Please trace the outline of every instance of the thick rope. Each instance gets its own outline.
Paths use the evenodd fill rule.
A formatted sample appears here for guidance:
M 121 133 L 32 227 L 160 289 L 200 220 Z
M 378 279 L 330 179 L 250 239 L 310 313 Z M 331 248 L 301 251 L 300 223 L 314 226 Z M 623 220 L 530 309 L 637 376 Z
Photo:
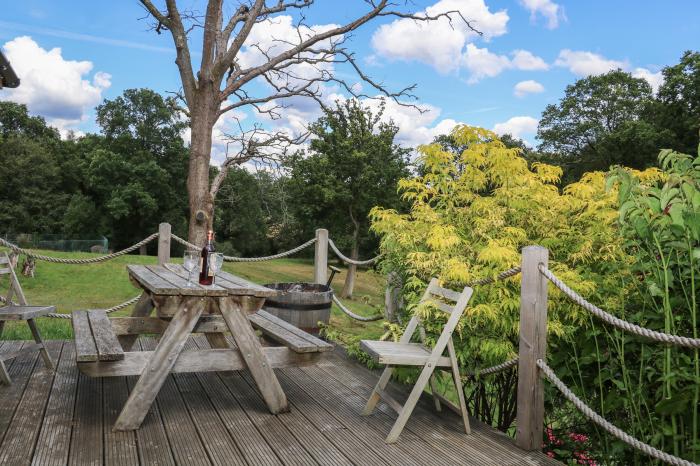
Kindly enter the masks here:
M 661 451 L 651 446 L 636 439 L 615 426 L 594 411 L 574 394 L 555 374 L 545 361 L 538 359 L 536 362 L 538 366 L 547 379 L 580 411 L 589 419 L 620 440 L 652 457 L 676 466 L 699 466 L 698 464 L 685 460 Z
M 515 366 L 519 362 L 519 358 L 516 357 L 503 363 L 480 370 L 475 371 L 471 372 L 468 372 L 464 375 L 475 377 L 493 374 L 500 372 Z
M 471 287 L 489 284 L 496 282 L 498 280 L 503 280 L 510 277 L 519 274 L 521 271 L 521 266 L 517 266 L 510 269 L 504 271 L 500 273 L 494 278 L 491 277 L 478 280 L 466 284 Z
M 368 322 L 380 320 L 384 318 L 384 316 L 380 315 L 365 317 L 355 314 L 342 304 L 342 302 L 333 294 L 333 301 L 345 314 L 354 319 L 359 321 Z
M 173 235 L 172 233 L 171 238 L 177 242 L 188 248 L 195 249 L 199 249 L 201 248 L 185 240 L 174 234 Z
M 277 259 L 292 255 L 302 250 L 315 243 L 316 239 L 313 238 L 308 241 L 290 250 L 273 255 L 268 256 L 248 258 L 229 256 L 224 256 L 224 260 L 228 262 L 257 262 Z M 189 248 L 198 249 L 197 246 L 173 234 L 172 238 L 177 242 Z
M 332 240 L 333 239 L 328 239 L 328 243 L 331 248 L 336 255 L 343 261 L 348 264 L 360 266 L 369 265 L 377 261 L 381 256 L 376 256 L 373 258 L 365 260 L 364 261 L 352 259 L 346 256 L 340 251 Z
M 248 258 L 228 256 L 224 256 L 224 261 L 231 262 L 258 262 L 272 260 L 281 258 L 289 256 L 294 254 L 308 247 L 316 242 L 316 238 L 312 238 L 306 242 L 290 250 L 273 255 L 268 256 Z
M 81 259 L 60 258 L 42 255 L 35 253 L 30 250 L 21 248 L 14 244 L 0 238 L 0 245 L 4 246 L 20 254 L 22 254 L 35 259 L 53 263 L 74 264 L 88 264 L 97 263 L 113 259 L 131 252 L 137 249 L 155 239 L 159 236 L 159 233 L 154 233 L 143 240 L 123 250 L 113 253 L 97 257 Z
M 605 322 L 628 332 L 660 342 L 680 346 L 694 348 L 700 348 L 700 339 L 680 336 L 655 331 L 639 326 L 618 318 L 604 311 L 586 300 L 570 288 L 547 268 L 540 264 L 539 271 L 574 302 L 580 306 Z
M 103 310 L 108 314 L 114 312 L 127 307 L 137 302 L 141 295 L 135 297 L 124 302 L 109 308 Z M 54 318 L 70 319 L 72 314 L 56 313 L 47 314 L 47 317 Z

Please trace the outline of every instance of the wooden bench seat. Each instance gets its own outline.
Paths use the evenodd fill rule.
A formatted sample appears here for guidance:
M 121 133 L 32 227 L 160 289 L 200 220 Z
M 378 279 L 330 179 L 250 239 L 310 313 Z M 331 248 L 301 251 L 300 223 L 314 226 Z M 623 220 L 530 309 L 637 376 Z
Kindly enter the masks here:
M 8 306 L 0 307 L 0 319 L 5 320 L 26 320 L 33 319 L 37 317 L 42 317 L 49 313 L 56 312 L 56 306 L 48 306 L 10 305 Z
M 124 353 L 115 333 L 111 323 L 105 311 L 101 310 L 91 310 L 89 311 L 76 311 L 72 313 L 72 320 L 76 352 L 76 361 L 81 362 L 106 361 L 116 361 L 124 359 Z
M 389 341 L 383 341 L 361 340 L 360 347 L 370 355 L 377 363 L 387 365 L 400 365 L 423 366 L 427 363 L 431 356 L 432 350 L 418 343 L 405 343 Z M 436 366 L 441 367 L 451 367 L 450 357 L 442 356 L 437 359 Z
M 304 353 L 325 352 L 334 349 L 332 345 L 304 331 L 273 315 L 265 311 L 261 310 L 247 317 L 254 328 L 260 331 L 266 337 L 287 347 L 297 353 Z

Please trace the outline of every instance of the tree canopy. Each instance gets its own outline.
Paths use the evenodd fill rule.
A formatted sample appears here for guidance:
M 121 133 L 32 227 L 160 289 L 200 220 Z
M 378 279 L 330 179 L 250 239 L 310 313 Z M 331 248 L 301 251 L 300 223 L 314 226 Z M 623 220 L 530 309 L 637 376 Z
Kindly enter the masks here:
M 407 150 L 398 146 L 394 141 L 398 128 L 393 122 L 382 122 L 383 104 L 376 113 L 354 100 L 336 103 L 335 108 L 326 109 L 323 116 L 310 126 L 312 137 L 309 150 L 295 154 L 287 162 L 290 179 L 288 185 L 289 194 L 293 200 L 293 208 L 305 237 L 312 235 L 315 228 L 326 226 L 339 247 L 350 248 L 352 258 L 358 258 L 360 251 L 374 249 L 375 241 L 369 234 L 368 212 L 375 206 L 380 205 L 390 208 L 396 208 L 401 204 L 396 188 L 398 180 L 408 175 Z M 345 295 L 353 293 L 350 285 L 345 291 Z

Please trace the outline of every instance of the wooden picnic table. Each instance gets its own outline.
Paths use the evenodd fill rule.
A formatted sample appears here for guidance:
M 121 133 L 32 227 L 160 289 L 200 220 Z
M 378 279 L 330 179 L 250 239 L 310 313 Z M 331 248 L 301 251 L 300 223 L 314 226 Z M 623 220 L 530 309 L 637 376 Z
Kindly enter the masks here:
M 202 286 L 195 282 L 187 286 L 187 272 L 181 265 L 166 264 L 161 266 L 127 265 L 130 280 L 144 291 L 130 318 L 112 319 L 121 348 L 131 356 L 118 361 L 95 362 L 87 369 L 96 371 L 94 375 L 130 374 L 138 370 L 140 375 L 114 426 L 114 430 L 121 431 L 138 429 L 169 373 L 174 370 L 178 372 L 193 372 L 247 368 L 272 414 L 288 411 L 287 399 L 272 368 L 295 363 L 287 348 L 263 348 L 248 318 L 260 310 L 266 297 L 275 296 L 277 292 L 223 271 L 218 273 L 213 286 Z M 133 356 L 139 352 L 129 352 L 139 333 L 148 333 L 158 326 L 163 333 L 155 350 L 146 357 Z M 212 349 L 181 352 L 188 338 L 194 331 L 205 332 Z M 231 348 L 223 334 L 230 331 L 236 346 Z M 156 317 L 148 317 L 155 308 Z

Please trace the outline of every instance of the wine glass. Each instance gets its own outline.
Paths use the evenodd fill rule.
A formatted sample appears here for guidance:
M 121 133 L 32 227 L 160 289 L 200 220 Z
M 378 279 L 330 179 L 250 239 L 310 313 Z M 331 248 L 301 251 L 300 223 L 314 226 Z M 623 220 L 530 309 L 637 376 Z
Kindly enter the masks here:
M 199 252 L 192 250 L 188 250 L 184 252 L 183 261 L 183 266 L 188 272 L 187 282 L 186 287 L 192 287 L 191 278 L 192 272 L 198 264 L 199 258 Z
M 214 277 L 214 281 L 216 280 L 216 276 L 221 269 L 224 261 L 224 257 L 222 253 L 211 253 L 210 256 L 211 267 L 213 272 Z

